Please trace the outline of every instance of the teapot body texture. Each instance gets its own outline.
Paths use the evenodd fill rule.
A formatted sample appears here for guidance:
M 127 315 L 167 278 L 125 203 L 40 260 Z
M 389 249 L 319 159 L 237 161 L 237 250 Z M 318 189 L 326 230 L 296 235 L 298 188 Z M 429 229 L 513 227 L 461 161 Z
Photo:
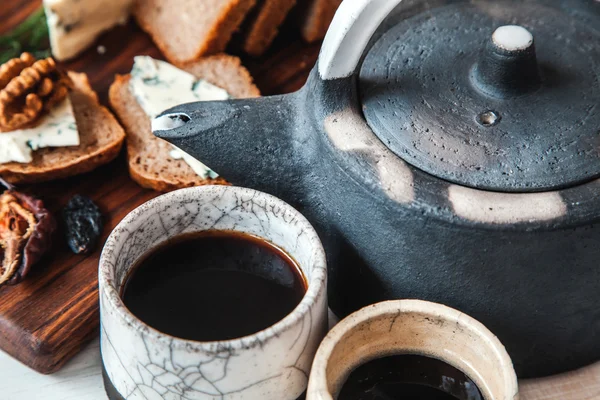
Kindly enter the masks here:
M 600 358 L 600 272 L 597 267 L 600 254 L 600 179 L 568 190 L 541 193 L 498 193 L 477 190 L 449 183 L 418 170 L 391 154 L 360 119 L 353 101 L 345 103 L 320 101 L 332 108 L 320 108 L 323 114 L 314 119 L 319 135 L 318 153 L 311 168 L 318 174 L 314 181 L 307 182 L 303 211 L 317 228 L 328 252 L 330 307 L 341 316 L 372 303 L 392 299 L 425 299 L 454 307 L 480 320 L 496 334 L 506 346 L 520 376 L 526 377 L 547 375 L 583 366 Z M 325 82 L 321 95 L 352 99 L 355 93 L 339 96 L 340 87 L 334 88 Z

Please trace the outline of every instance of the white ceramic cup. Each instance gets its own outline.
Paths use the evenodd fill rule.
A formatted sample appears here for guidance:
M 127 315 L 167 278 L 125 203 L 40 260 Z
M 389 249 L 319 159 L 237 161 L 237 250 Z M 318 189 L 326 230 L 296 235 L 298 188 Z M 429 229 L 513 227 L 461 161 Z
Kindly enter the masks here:
M 313 357 L 327 330 L 327 313 L 326 292 L 327 278 L 325 253 L 316 232 L 305 218 L 288 204 L 270 195 L 253 190 L 226 186 L 205 186 L 180 190 L 163 195 L 144 204 L 125 217 L 108 238 L 100 259 L 99 280 L 101 324 L 101 352 L 108 384 L 119 393 L 114 398 L 153 400 L 255 399 L 294 400 L 305 391 Z M 215 342 L 198 342 L 176 338 L 153 329 L 130 313 L 121 300 L 120 292 L 129 271 L 139 258 L 156 246 L 180 234 L 207 230 L 232 230 L 251 234 L 263 238 L 284 250 L 296 260 L 308 281 L 308 290 L 296 309 L 276 324 L 255 334 L 238 339 Z
M 376 358 L 402 354 L 416 354 L 438 359 L 462 371 L 478 386 L 485 400 L 518 400 L 518 387 L 516 374 L 509 356 L 500 341 L 482 324 L 465 314 L 440 304 L 415 300 L 395 300 L 368 306 L 351 315 L 336 325 L 325 338 L 319 348 L 312 367 L 308 391 L 307 400 L 331 400 L 336 399 L 350 373 L 357 367 Z

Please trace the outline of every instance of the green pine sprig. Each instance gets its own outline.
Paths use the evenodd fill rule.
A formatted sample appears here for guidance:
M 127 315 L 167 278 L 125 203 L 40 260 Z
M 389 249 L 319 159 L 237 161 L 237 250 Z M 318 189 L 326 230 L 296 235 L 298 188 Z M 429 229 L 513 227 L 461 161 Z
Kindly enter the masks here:
M 30 52 L 37 58 L 47 58 L 50 54 L 48 28 L 44 9 L 41 7 L 10 32 L 0 36 L 0 65 L 13 58 L 19 57 L 22 52 Z

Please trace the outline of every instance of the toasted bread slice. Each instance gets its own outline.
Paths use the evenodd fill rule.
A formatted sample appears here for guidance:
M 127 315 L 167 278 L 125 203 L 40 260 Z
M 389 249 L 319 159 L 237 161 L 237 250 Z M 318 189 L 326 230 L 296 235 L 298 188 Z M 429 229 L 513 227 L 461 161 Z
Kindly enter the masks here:
M 168 60 L 175 64 L 192 61 L 202 56 L 214 54 L 224 51 L 233 34 L 239 27 L 248 13 L 255 4 L 257 0 L 135 0 L 133 14 L 141 28 L 149 33 Z
M 336 12 L 342 0 L 307 0 L 300 12 L 300 17 L 301 33 L 304 40 L 310 43 L 323 39 Z
M 80 145 L 72 147 L 44 148 L 33 152 L 33 161 L 25 164 L 12 162 L 0 164 L 0 176 L 12 183 L 32 183 L 52 180 L 71 176 L 91 171 L 97 167 L 113 160 L 118 154 L 122 146 L 125 136 L 125 132 L 108 109 L 99 104 L 97 96 L 91 87 L 85 74 L 69 72 L 69 76 L 73 80 L 74 87 L 70 94 L 70 98 L 73 108 L 80 137 Z
M 260 56 L 268 49 L 278 33 L 279 28 L 292 8 L 296 4 L 296 0 L 264 0 L 260 3 L 258 3 L 246 22 L 245 36 L 243 40 L 243 50 L 247 53 L 253 56 Z
M 110 87 L 109 96 L 111 106 L 123 124 L 127 132 L 127 149 L 129 169 L 131 177 L 143 187 L 165 192 L 181 188 L 209 184 L 227 184 L 223 178 L 211 179 L 205 179 L 199 176 L 182 160 L 177 160 L 170 157 L 169 153 L 172 147 L 169 143 L 154 136 L 151 131 L 151 121 L 136 100 L 129 88 L 130 75 L 117 75 L 115 81 Z M 201 59 L 189 64 L 178 65 L 180 68 L 225 90 L 233 97 L 241 98 L 256 97 L 260 96 L 260 92 L 252 82 L 252 78 L 237 57 L 222 54 Z

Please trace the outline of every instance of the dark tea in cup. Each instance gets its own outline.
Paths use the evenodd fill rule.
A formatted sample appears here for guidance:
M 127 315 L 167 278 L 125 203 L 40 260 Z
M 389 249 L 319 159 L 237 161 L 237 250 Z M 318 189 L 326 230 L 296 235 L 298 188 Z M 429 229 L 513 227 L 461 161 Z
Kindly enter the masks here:
M 199 341 L 216 341 L 234 339 L 253 334 L 273 325 L 292 312 L 302 299 L 307 289 L 306 279 L 296 261 L 284 251 L 271 243 L 255 236 L 235 231 L 223 231 L 209 230 L 179 236 L 151 250 L 136 263 L 128 277 L 122 293 L 123 302 L 131 312 L 148 325 L 166 334 L 184 339 Z
M 419 355 L 405 354 L 374 359 L 354 369 L 343 386 L 338 400 L 483 400 L 483 396 L 473 381 L 465 374 L 451 365 L 437 359 Z

